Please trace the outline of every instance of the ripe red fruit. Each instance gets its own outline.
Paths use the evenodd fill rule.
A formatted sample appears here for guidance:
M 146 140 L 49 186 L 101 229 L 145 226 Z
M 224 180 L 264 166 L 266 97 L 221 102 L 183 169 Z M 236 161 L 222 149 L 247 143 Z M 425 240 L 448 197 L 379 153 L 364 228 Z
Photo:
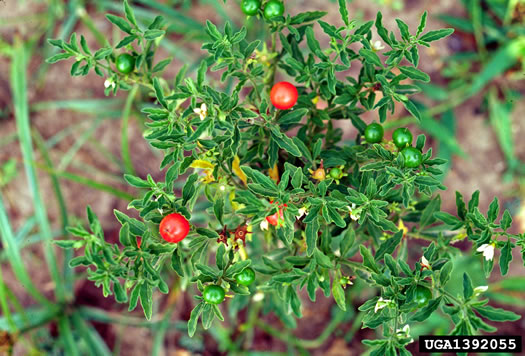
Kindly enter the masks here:
M 164 217 L 160 224 L 159 229 L 160 234 L 162 238 L 168 242 L 173 243 L 177 243 L 184 239 L 188 235 L 190 227 L 188 220 L 180 214 L 176 213 L 172 213 Z
M 289 109 L 293 107 L 297 101 L 298 97 L 298 92 L 295 86 L 288 82 L 283 81 L 275 84 L 272 88 L 270 94 L 270 98 L 272 103 L 276 108 L 281 110 L 285 110 Z
M 268 223 L 274 226 L 282 226 L 284 222 L 283 208 L 287 208 L 287 204 L 278 204 L 280 210 L 272 215 L 265 217 L 268 222 Z M 269 202 L 272 204 L 275 202 L 271 201 Z

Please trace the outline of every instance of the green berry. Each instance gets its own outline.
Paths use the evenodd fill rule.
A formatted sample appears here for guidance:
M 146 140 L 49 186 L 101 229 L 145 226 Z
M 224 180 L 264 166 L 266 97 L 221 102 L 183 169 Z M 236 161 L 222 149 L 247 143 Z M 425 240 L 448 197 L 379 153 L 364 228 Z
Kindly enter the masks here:
M 428 301 L 432 299 L 432 294 L 431 290 L 423 286 L 418 285 L 415 290 L 414 293 L 414 297 L 413 301 L 417 303 L 420 308 L 425 306 L 428 302 Z
M 372 123 L 367 126 L 365 130 L 365 140 L 369 143 L 377 143 L 381 142 L 382 139 L 384 134 L 384 130 L 382 126 L 380 124 L 376 123 Z
M 264 8 L 264 17 L 268 20 L 278 16 L 282 16 L 284 12 L 285 8 L 283 3 L 281 1 L 277 0 L 269 0 L 266 4 Z
M 404 166 L 407 168 L 415 168 L 419 166 L 422 162 L 422 155 L 421 151 L 416 148 L 412 147 L 405 147 L 401 152 L 404 158 Z
M 413 136 L 409 129 L 405 128 L 399 128 L 394 131 L 394 132 L 392 136 L 394 143 L 398 149 L 402 149 L 408 146 L 412 145 Z
M 331 168 L 329 173 L 330 177 L 334 179 L 338 179 L 341 178 L 342 174 L 342 172 L 340 168 L 334 167 L 335 168 Z
M 204 289 L 203 294 L 204 301 L 210 304 L 219 304 L 224 301 L 225 297 L 225 293 L 224 289 L 220 286 L 216 285 L 209 285 Z
M 133 71 L 135 66 L 135 59 L 132 55 L 125 53 L 120 55 L 119 55 L 116 60 L 116 66 L 119 72 L 124 73 L 122 74 L 127 74 Z
M 241 9 L 243 13 L 249 16 L 253 16 L 257 14 L 258 11 L 261 6 L 261 1 L 259 0 L 242 0 L 241 5 Z
M 255 272 L 252 268 L 248 267 L 235 276 L 236 283 L 247 286 L 251 284 L 255 281 Z

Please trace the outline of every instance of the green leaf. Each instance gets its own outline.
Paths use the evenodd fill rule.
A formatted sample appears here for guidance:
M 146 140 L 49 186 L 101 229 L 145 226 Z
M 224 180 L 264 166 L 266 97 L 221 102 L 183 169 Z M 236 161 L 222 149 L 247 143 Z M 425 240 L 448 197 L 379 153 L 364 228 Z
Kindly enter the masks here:
M 350 25 L 348 9 L 347 8 L 346 1 L 348 0 L 338 0 L 339 6 L 339 11 L 341 15 L 341 17 L 343 21 L 347 27 Z
M 499 202 L 497 197 L 495 197 L 489 206 L 488 212 L 487 215 L 488 221 L 492 223 L 495 221 L 499 214 Z
M 261 185 L 263 187 L 268 190 L 277 192 L 278 188 L 274 181 L 270 178 L 259 171 L 247 166 L 241 166 L 241 170 L 254 182 Z
M 421 115 L 418 109 L 415 104 L 411 101 L 409 100 L 407 100 L 402 102 L 405 107 L 409 113 L 411 113 L 414 117 L 420 121 L 422 120 Z
M 195 229 L 198 235 L 204 236 L 210 239 L 215 239 L 219 238 L 219 234 L 216 231 L 205 228 L 200 228 L 200 227 Z
M 282 134 L 281 138 L 277 136 L 272 133 L 272 138 L 274 141 L 279 147 L 283 149 L 287 152 L 296 157 L 302 157 L 301 152 L 297 146 L 292 139 L 287 136 L 286 134 Z
M 448 281 L 450 277 L 451 272 L 453 269 L 453 265 L 452 261 L 447 261 L 440 270 L 439 274 L 441 287 L 442 286 L 445 286 Z
M 222 224 L 223 224 L 224 206 L 224 199 L 222 196 L 216 198 L 213 204 L 213 207 L 214 213 L 218 221 Z
M 112 54 L 113 50 L 112 48 L 108 47 L 104 47 L 102 48 L 101 48 L 95 52 L 94 57 L 96 60 L 100 60 L 104 59 Z
M 503 214 L 501 221 L 500 219 L 501 228 L 505 231 L 511 226 L 512 222 L 512 217 L 509 211 L 507 210 L 505 210 Z
M 473 288 L 471 280 L 467 273 L 464 273 L 463 276 L 463 294 L 465 299 L 467 300 L 471 298 L 473 294 Z
M 318 217 L 313 218 L 310 222 L 306 223 L 306 227 L 305 232 L 306 236 L 307 256 L 312 256 L 316 248 L 317 244 L 317 243 L 319 227 Z
M 510 239 L 511 238 L 509 238 L 502 249 L 501 252 L 500 261 L 499 259 L 500 270 L 502 275 L 506 275 L 508 271 L 510 262 L 511 262 L 513 257 L 512 254 L 512 243 Z
M 182 191 L 183 201 L 183 205 L 184 205 L 189 201 L 192 199 L 196 192 L 195 185 L 194 185 L 197 181 L 199 177 L 198 178 L 198 173 L 192 173 L 187 179 L 185 183 Z
M 198 88 L 202 88 L 205 78 L 208 67 L 207 62 L 206 60 L 202 60 L 199 67 L 197 74 L 197 84 Z
M 333 268 L 333 264 L 329 257 L 327 256 L 322 252 L 318 249 L 314 249 L 314 257 L 317 263 L 321 266 L 327 268 Z
M 362 256 L 363 260 L 363 265 L 366 267 L 379 274 L 380 272 L 378 267 L 374 260 L 374 259 L 371 253 L 364 245 L 360 245 L 359 247 L 361 256 Z
M 154 78 L 153 79 L 153 84 L 157 100 L 164 108 L 168 109 L 168 105 L 165 99 L 162 87 L 161 86 L 159 79 L 156 77 Z
M 153 67 L 152 72 L 153 73 L 159 72 L 161 71 L 172 62 L 172 58 L 168 58 L 159 62 Z
M 152 29 L 153 30 L 149 29 L 145 31 L 144 34 L 145 39 L 149 40 L 153 40 L 164 35 L 166 33 L 164 30 Z
M 149 188 L 153 186 L 147 181 L 135 176 L 128 174 L 124 174 L 124 178 L 128 184 L 134 187 L 141 188 Z
M 197 323 L 200 316 L 203 310 L 203 308 L 205 304 L 204 302 L 201 302 L 191 311 L 190 318 L 188 322 L 188 336 L 193 337 L 197 327 Z
M 327 56 L 322 52 L 319 41 L 315 38 L 315 35 L 313 30 L 311 26 L 310 26 L 306 28 L 306 32 L 307 44 L 311 51 L 321 59 L 323 60 L 327 60 Z
M 180 249 L 178 248 L 173 251 L 171 259 L 171 266 L 180 277 L 184 277 L 184 270 L 182 266 L 182 259 L 180 253 Z
M 391 254 L 395 251 L 396 248 L 399 244 L 403 236 L 403 231 L 400 230 L 391 237 L 387 239 L 381 244 L 376 252 L 375 257 L 376 258 L 374 258 L 376 262 L 381 260 L 386 253 Z
M 133 311 L 136 307 L 138 303 L 139 296 L 141 288 L 142 282 L 137 282 L 134 287 L 130 295 L 128 311 Z
M 278 121 L 280 125 L 287 125 L 299 123 L 302 119 L 308 112 L 308 109 L 304 108 L 300 108 L 302 109 L 293 110 L 289 111 L 280 117 Z
M 442 221 L 446 224 L 450 226 L 458 226 L 462 225 L 462 221 L 450 214 L 445 212 L 438 212 L 434 214 L 434 217 Z
M 359 51 L 359 54 L 369 63 L 378 66 L 382 67 L 383 65 L 379 57 L 376 53 L 371 50 L 370 50 L 363 48 Z
M 485 306 L 476 307 L 472 308 L 477 311 L 481 316 L 492 321 L 501 322 L 509 321 L 513 321 L 520 320 L 521 316 L 511 311 L 509 311 L 499 308 L 495 308 L 486 304 Z
M 140 292 L 140 300 L 145 316 L 147 320 L 151 320 L 152 314 L 152 306 L 153 302 L 152 287 L 147 284 L 149 283 L 144 283 L 141 285 Z
M 214 121 L 212 118 L 208 118 L 203 121 L 202 120 L 197 128 L 187 140 L 188 142 L 192 142 L 196 140 L 209 129 L 213 126 Z
M 118 281 L 114 281 L 113 284 L 113 289 L 115 296 L 115 300 L 119 303 L 126 303 L 128 300 L 128 296 L 126 292 L 122 286 Z
M 435 221 L 435 213 L 440 211 L 441 205 L 441 198 L 438 194 L 438 196 L 431 200 L 422 212 L 421 214 L 420 225 L 420 229 L 422 229 L 427 226 L 431 224 Z
M 454 31 L 454 29 L 450 28 L 446 28 L 448 29 L 442 29 L 431 31 L 428 32 L 420 37 L 419 40 L 427 42 L 430 42 L 438 40 L 446 37 L 451 35 Z
M 122 18 L 111 14 L 106 14 L 106 18 L 111 22 L 120 28 L 122 31 L 127 33 L 131 35 L 132 33 L 132 29 L 131 25 Z
M 334 298 L 334 299 L 341 310 L 346 311 L 346 308 L 345 293 L 343 288 L 337 279 L 334 279 L 332 283 L 332 294 Z
M 119 239 L 120 243 L 124 246 L 132 246 L 132 243 L 130 238 L 129 229 L 129 225 L 127 222 L 122 225 L 122 226 L 119 233 Z
M 48 58 L 46 60 L 47 63 L 55 63 L 59 61 L 67 59 L 75 55 L 72 53 L 64 52 L 66 53 L 59 53 Z
M 427 18 L 427 16 L 428 14 L 426 10 L 422 15 L 420 19 L 420 23 L 417 30 L 416 37 L 417 37 L 422 33 L 426 26 Z
M 410 39 L 410 34 L 408 25 L 403 21 L 400 19 L 396 19 L 396 21 L 402 37 L 403 39 L 404 40 L 408 42 Z
M 327 12 L 321 11 L 310 11 L 306 12 L 303 12 L 296 15 L 291 18 L 290 23 L 291 25 L 295 25 L 302 24 L 308 22 L 315 21 L 323 17 L 327 14 Z
M 333 221 L 338 227 L 342 228 L 346 227 L 346 223 L 334 206 L 327 204 L 328 215 L 331 221 Z
M 139 27 L 136 20 L 132 9 L 131 6 L 129 6 L 128 0 L 124 0 L 124 9 L 125 15 L 128 21 L 132 24 L 137 28 Z
M 226 271 L 226 277 L 232 277 L 239 273 L 251 265 L 251 260 L 247 259 L 249 260 L 240 261 L 230 266 Z
M 441 303 L 442 299 L 442 297 L 438 297 L 440 298 L 434 299 L 429 301 L 428 305 L 427 305 L 416 313 L 411 319 L 411 320 L 421 322 L 425 320 L 433 314 L 437 309 Z
M 136 236 L 141 236 L 145 233 L 146 229 L 146 227 L 144 223 L 136 219 L 128 217 L 128 216 L 121 212 L 117 210 L 114 210 L 114 213 L 117 219 L 122 224 L 129 223 L 130 233 Z
M 421 81 L 426 83 L 430 82 L 430 76 L 422 71 L 419 70 L 413 67 L 399 66 L 399 70 L 405 75 L 411 79 Z

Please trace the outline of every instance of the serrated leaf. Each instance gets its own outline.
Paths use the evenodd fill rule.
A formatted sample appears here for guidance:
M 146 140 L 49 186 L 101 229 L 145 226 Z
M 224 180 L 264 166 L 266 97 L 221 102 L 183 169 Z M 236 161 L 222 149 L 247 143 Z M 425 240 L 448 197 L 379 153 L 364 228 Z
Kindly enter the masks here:
M 500 270 L 502 275 L 506 275 L 508 271 L 510 262 L 511 262 L 513 257 L 512 254 L 512 243 L 510 239 L 510 237 L 505 244 L 501 251 L 501 255 L 499 260 Z
M 481 316 L 492 321 L 501 322 L 509 321 L 513 321 L 520 320 L 521 316 L 511 311 L 509 311 L 499 308 L 497 308 L 487 305 L 483 306 L 477 307 L 472 308 L 477 311 Z
M 342 19 L 346 26 L 348 26 L 350 25 L 348 9 L 347 8 L 346 1 L 348 0 L 338 0 L 339 6 L 339 11 Z
M 204 302 L 201 302 L 191 311 L 190 318 L 188 322 L 188 335 L 192 338 L 196 330 L 197 326 L 198 319 L 202 312 L 205 304 Z

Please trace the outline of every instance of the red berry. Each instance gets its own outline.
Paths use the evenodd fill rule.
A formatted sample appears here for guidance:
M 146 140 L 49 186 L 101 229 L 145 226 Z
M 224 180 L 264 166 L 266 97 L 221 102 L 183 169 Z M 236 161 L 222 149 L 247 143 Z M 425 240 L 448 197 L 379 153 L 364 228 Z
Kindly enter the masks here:
M 188 220 L 180 214 L 176 213 L 172 213 L 164 217 L 160 224 L 159 229 L 160 234 L 162 238 L 168 242 L 173 243 L 177 243 L 184 239 L 188 235 L 190 227 Z
M 278 212 L 277 212 L 272 215 L 266 217 L 266 219 L 268 222 L 270 224 L 274 226 L 278 226 L 282 225 L 284 220 L 283 210 L 281 207 Z
M 296 104 L 298 97 L 298 92 L 295 86 L 288 82 L 283 81 L 275 84 L 272 88 L 270 94 L 270 98 L 273 105 L 278 109 L 282 110 L 286 110 L 292 108 Z

